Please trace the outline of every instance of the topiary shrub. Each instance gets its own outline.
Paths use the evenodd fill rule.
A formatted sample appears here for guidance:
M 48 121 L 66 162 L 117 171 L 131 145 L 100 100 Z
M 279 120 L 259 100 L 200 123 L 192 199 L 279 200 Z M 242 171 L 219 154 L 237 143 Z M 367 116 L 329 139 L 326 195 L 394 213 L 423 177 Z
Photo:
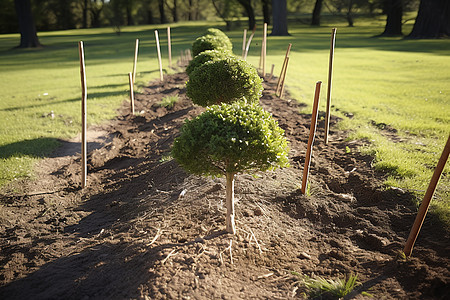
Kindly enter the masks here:
M 190 78 L 186 85 L 186 95 L 196 104 L 205 107 L 211 105 L 223 103 L 229 103 L 244 98 L 249 102 L 254 102 L 258 101 L 262 94 L 262 80 L 259 76 L 255 68 L 245 61 L 230 55 L 227 59 L 206 62 L 195 69 L 190 73 Z
M 214 50 L 207 50 L 202 52 L 193 58 L 190 62 L 186 69 L 187 76 L 188 74 L 189 76 L 191 72 L 198 67 L 205 63 L 209 61 L 221 60 L 226 58 L 232 55 L 226 52 L 225 52 Z
M 222 31 L 220 29 L 214 28 L 208 28 L 204 34 L 202 35 L 212 35 L 220 37 L 229 39 L 227 35 Z
M 232 44 L 230 40 L 227 36 L 220 36 L 208 34 L 197 38 L 194 42 L 192 46 L 192 51 L 193 57 L 204 51 L 209 50 L 217 50 L 232 53 Z
M 256 103 L 250 104 L 240 101 L 231 104 L 213 105 L 193 120 L 187 120 L 181 129 L 179 137 L 175 139 L 172 150 L 172 155 L 180 165 L 190 173 L 202 175 L 226 176 L 226 193 L 227 205 L 226 228 L 229 233 L 235 233 L 234 216 L 234 181 L 236 173 L 245 172 L 263 171 L 288 166 L 288 154 L 287 143 L 283 131 L 269 113 Z

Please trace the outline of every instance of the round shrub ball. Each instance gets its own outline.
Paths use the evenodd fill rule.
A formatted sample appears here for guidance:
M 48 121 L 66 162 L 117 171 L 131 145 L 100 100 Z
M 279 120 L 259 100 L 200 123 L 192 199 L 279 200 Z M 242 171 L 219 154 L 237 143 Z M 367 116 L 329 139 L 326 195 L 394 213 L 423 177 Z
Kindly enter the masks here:
M 227 52 L 232 52 L 232 44 L 228 37 L 227 36 L 223 37 L 218 36 L 214 35 L 203 35 L 205 36 L 198 37 L 194 42 L 192 46 L 192 54 L 195 56 L 204 51 L 209 50 L 217 50 Z
M 212 35 L 220 37 L 229 39 L 227 35 L 222 31 L 220 29 L 214 28 L 208 28 L 203 36 L 204 35 Z
M 207 50 L 203 52 L 202 52 L 193 58 L 190 62 L 186 69 L 187 76 L 188 74 L 189 76 L 191 72 L 198 67 L 205 63 L 209 61 L 221 60 L 226 58 L 230 56 L 230 54 L 225 52 L 214 50 Z
M 262 80 L 259 76 L 255 68 L 245 61 L 233 56 L 230 56 L 225 59 L 209 61 L 199 66 L 190 73 L 189 79 L 186 85 L 186 94 L 195 104 L 206 107 L 214 104 L 229 103 L 244 98 L 249 102 L 257 102 L 263 93 Z
M 288 167 L 288 148 L 283 129 L 281 129 L 271 115 L 258 104 L 248 104 L 244 102 L 234 102 L 236 103 L 212 106 L 199 116 L 191 120 L 187 120 L 181 129 L 179 137 L 175 139 L 172 149 L 172 154 L 180 166 L 191 173 L 201 175 L 221 176 L 228 173 L 250 172 L 271 170 L 280 167 Z

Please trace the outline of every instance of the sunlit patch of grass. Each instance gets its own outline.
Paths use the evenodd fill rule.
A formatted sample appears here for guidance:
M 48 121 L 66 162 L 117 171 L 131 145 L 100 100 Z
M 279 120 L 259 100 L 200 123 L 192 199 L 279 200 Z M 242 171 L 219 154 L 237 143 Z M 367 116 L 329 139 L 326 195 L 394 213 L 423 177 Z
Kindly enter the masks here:
M 301 278 L 299 282 L 301 288 L 304 292 L 303 293 L 304 296 L 313 299 L 321 299 L 324 297 L 327 299 L 340 299 L 351 293 L 357 286 L 362 284 L 359 282 L 356 274 L 351 274 L 343 278 L 327 279 L 319 276 L 314 278 L 304 275 L 302 275 L 296 272 L 292 272 L 292 274 Z

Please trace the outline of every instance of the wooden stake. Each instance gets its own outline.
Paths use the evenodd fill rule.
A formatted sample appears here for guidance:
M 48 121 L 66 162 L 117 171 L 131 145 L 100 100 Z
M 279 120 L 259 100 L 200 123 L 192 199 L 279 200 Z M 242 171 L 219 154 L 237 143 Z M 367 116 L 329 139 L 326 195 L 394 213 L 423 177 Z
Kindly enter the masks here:
M 272 63 L 271 72 L 269 76 L 268 80 L 271 80 L 273 76 L 273 73 L 275 65 L 273 64 Z
M 256 24 L 255 27 L 253 29 L 252 33 L 249 38 L 247 42 L 244 58 L 244 60 L 246 60 L 248 53 L 250 45 L 255 33 L 256 29 Z
M 282 80 L 280 94 L 279 92 L 279 97 L 282 98 L 284 93 L 285 81 L 287 70 L 288 65 L 289 61 L 290 58 L 288 57 L 287 56 L 286 61 L 285 67 Z
M 267 23 L 264 23 L 263 35 L 262 52 L 262 73 L 264 79 L 266 75 L 266 61 L 267 43 Z
M 243 58 L 245 54 L 246 44 L 247 29 L 244 29 L 243 37 L 242 52 L 242 56 Z
M 81 184 L 82 188 L 85 188 L 87 184 L 87 142 L 86 138 L 87 134 L 87 121 L 86 117 L 87 111 L 87 90 L 85 68 L 84 49 L 84 45 L 81 40 L 78 44 L 80 61 L 80 65 L 81 85 L 82 89 L 81 110 L 82 127 L 81 144 L 81 157 L 82 177 Z
M 163 73 L 162 66 L 161 55 L 159 39 L 158 32 L 159 31 L 155 30 L 155 36 L 157 47 L 157 51 L 159 64 L 160 76 L 160 81 L 163 81 Z
M 133 85 L 135 84 L 136 74 L 137 59 L 138 55 L 139 41 L 139 39 L 136 39 L 135 46 L 134 60 L 133 69 L 133 78 L 132 76 L 133 81 Z
M 305 158 L 305 166 L 303 172 L 301 191 L 305 196 L 307 188 L 309 174 L 310 164 L 311 159 L 312 155 L 312 149 L 314 141 L 318 116 L 318 112 L 319 100 L 320 90 L 322 82 L 318 81 L 316 84 L 315 92 L 311 122 L 310 133 L 307 146 L 307 150 Z
M 168 62 L 170 68 L 171 66 L 172 61 L 171 46 L 171 31 L 170 27 L 167 27 L 168 44 L 168 56 L 169 61 Z
M 333 66 L 334 52 L 335 44 L 336 28 L 332 28 L 331 39 L 330 51 L 329 64 L 328 80 L 327 91 L 327 101 L 326 108 L 325 129 L 325 144 L 329 144 L 328 143 L 329 125 L 330 121 L 331 97 L 332 77 Z
M 235 228 L 235 222 L 234 201 L 234 188 L 235 174 L 231 173 L 226 173 L 226 226 L 226 230 L 228 233 L 235 234 L 236 229 Z
M 129 78 L 130 94 L 131 110 L 131 114 L 133 115 L 135 114 L 134 109 L 134 90 L 132 74 L 131 71 L 129 74 L 128 72 Z
M 279 96 L 281 91 L 281 87 L 283 74 L 285 74 L 285 71 L 287 59 L 289 56 L 292 45 L 291 42 L 288 46 L 286 53 L 285 58 L 283 62 L 282 68 L 280 74 L 280 78 L 279 76 L 277 84 L 276 93 L 275 91 L 276 96 Z
M 448 159 L 450 151 L 450 134 L 434 172 L 429 185 L 426 192 L 423 200 L 419 208 L 419 210 L 409 235 L 403 251 L 408 258 L 411 255 L 413 247 L 423 223 L 429 207 L 431 201 L 437 185 L 444 168 Z

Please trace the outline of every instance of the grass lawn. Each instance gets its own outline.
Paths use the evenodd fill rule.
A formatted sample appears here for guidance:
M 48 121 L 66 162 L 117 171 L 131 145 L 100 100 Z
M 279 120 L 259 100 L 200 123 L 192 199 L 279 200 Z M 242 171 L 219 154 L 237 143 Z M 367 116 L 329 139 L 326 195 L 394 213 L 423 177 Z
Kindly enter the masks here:
M 339 128 L 353 130 L 352 138 L 366 139 L 369 143 L 362 151 L 375 155 L 374 167 L 390 172 L 390 176 L 386 182 L 386 186 L 394 186 L 409 190 L 422 198 L 450 131 L 450 40 L 406 40 L 399 38 L 373 38 L 383 31 L 384 22 L 380 19 L 356 19 L 355 27 L 350 28 L 341 20 L 324 19 L 322 28 L 292 22 L 289 29 L 291 37 L 268 37 L 267 71 L 275 63 L 275 74 L 279 73 L 288 42 L 293 44 L 287 78 L 287 88 L 296 99 L 309 105 L 303 112 L 310 114 L 315 82 L 323 81 L 320 110 L 324 111 L 327 82 L 328 61 L 331 27 L 336 26 L 337 30 L 332 97 L 333 113 L 343 119 Z M 71 137 L 78 134 L 80 126 L 80 81 L 77 42 L 82 39 L 85 43 L 86 70 L 88 85 L 88 120 L 90 124 L 99 123 L 114 116 L 117 108 L 127 97 L 128 87 L 127 73 L 131 71 L 135 38 L 140 39 L 137 85 L 142 87 L 149 81 L 159 77 L 154 30 L 159 28 L 164 66 L 167 66 L 167 46 L 165 26 L 135 26 L 123 28 L 119 36 L 109 28 L 39 33 L 40 41 L 47 47 L 35 50 L 11 50 L 19 41 L 18 35 L 0 35 L 0 131 L 0 185 L 19 177 L 30 176 L 31 165 L 40 157 L 45 156 L 58 145 L 58 139 Z M 208 23 L 193 22 L 172 24 L 172 37 L 174 62 L 181 50 L 189 48 L 192 43 L 208 26 L 223 27 L 221 23 Z M 433 209 L 450 225 L 450 167 L 448 163 L 440 182 L 433 204 Z M 257 67 L 259 60 L 261 33 L 259 28 L 247 59 Z M 242 29 L 227 33 L 233 40 L 235 53 L 240 55 L 242 46 Z M 410 32 L 412 24 L 408 23 L 404 28 L 405 33 Z

